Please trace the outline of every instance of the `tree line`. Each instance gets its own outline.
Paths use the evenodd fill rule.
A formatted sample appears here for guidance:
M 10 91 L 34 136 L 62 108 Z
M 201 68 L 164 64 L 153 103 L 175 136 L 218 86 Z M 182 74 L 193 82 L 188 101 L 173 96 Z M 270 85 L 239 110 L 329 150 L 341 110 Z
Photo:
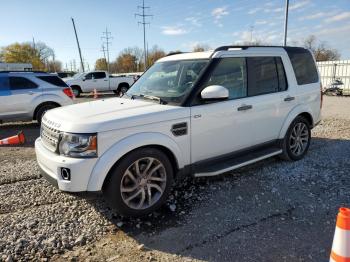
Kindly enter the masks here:
M 62 71 L 62 63 L 55 59 L 55 53 L 53 49 L 42 42 L 35 43 L 25 42 L 23 43 L 15 43 L 1 48 L 0 53 L 0 61 L 8 63 L 31 63 L 33 67 L 33 70 L 40 70 L 50 72 L 58 72 Z M 156 45 L 147 51 L 147 60 L 145 65 L 143 49 L 136 46 L 123 49 L 115 59 L 110 63 L 109 67 L 111 73 L 117 73 L 140 72 L 154 64 L 159 59 L 167 55 L 167 53 L 161 48 Z M 292 45 L 297 46 L 303 46 L 310 49 L 314 54 L 317 61 L 340 60 L 340 54 L 337 49 L 332 48 L 325 42 L 318 40 L 314 35 L 310 35 L 303 42 L 293 42 Z M 95 63 L 95 70 L 108 70 L 107 62 L 105 58 L 98 58 Z M 198 44 L 191 49 L 196 52 L 209 50 L 211 47 L 205 44 Z M 259 40 L 254 40 L 254 42 L 243 42 L 242 45 L 270 45 Z M 177 50 L 174 52 L 178 52 L 181 50 Z
M 46 71 L 51 72 L 60 72 L 62 69 L 62 63 L 55 59 L 55 55 L 54 50 L 42 42 L 38 42 L 34 44 L 27 42 L 23 43 L 17 43 L 11 44 L 5 47 L 1 48 L 0 53 L 0 61 L 7 63 L 31 63 L 34 70 Z

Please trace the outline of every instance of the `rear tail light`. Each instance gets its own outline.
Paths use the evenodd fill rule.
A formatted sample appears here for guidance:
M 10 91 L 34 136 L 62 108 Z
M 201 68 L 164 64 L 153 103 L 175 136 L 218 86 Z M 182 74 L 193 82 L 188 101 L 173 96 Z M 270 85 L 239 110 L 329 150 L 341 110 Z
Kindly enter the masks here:
M 63 88 L 63 92 L 69 97 L 73 99 L 74 97 L 74 95 L 71 88 L 69 87 L 64 89 Z
M 323 96 L 322 83 L 320 83 L 320 94 L 321 92 L 320 96 L 321 94 L 320 103 L 320 107 L 322 110 L 323 100 Z

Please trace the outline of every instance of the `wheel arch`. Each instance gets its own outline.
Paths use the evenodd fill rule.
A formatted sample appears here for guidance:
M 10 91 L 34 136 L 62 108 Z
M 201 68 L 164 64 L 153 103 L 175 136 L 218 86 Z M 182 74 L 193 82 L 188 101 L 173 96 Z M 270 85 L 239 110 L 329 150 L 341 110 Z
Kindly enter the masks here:
M 81 86 L 77 84 L 74 84 L 70 85 L 70 88 L 73 88 L 71 89 L 75 88 L 79 89 L 81 93 L 82 91 L 83 93 Z
M 155 148 L 165 153 L 171 162 L 174 170 L 174 175 L 180 168 L 184 167 L 185 163 L 180 149 L 174 140 L 164 134 L 156 133 L 142 133 L 140 134 L 132 135 L 118 142 L 108 149 L 98 160 L 94 167 L 89 180 L 87 191 L 98 191 L 102 190 L 104 184 L 108 179 L 111 170 L 128 154 L 138 149 L 148 147 Z
M 298 116 L 302 116 L 306 118 L 310 125 L 310 128 L 312 128 L 314 124 L 314 120 L 312 114 L 312 112 L 309 107 L 303 106 L 299 106 L 295 108 L 288 114 L 288 116 L 286 120 L 285 120 L 283 125 L 280 131 L 279 138 L 282 139 L 283 139 L 290 125 L 294 119 Z
M 56 107 L 60 107 L 62 106 L 58 103 L 53 101 L 45 101 L 47 102 L 43 102 L 36 106 L 34 111 L 33 114 L 33 120 L 38 120 L 35 118 L 37 118 L 36 116 L 38 111 L 42 106 L 51 105 L 55 105 Z

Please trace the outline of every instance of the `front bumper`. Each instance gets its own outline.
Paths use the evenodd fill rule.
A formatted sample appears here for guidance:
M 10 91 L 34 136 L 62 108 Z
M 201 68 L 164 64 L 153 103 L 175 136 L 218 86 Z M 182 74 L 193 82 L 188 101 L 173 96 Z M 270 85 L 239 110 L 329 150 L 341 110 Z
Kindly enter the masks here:
M 90 176 L 98 158 L 81 159 L 75 158 L 70 158 L 58 155 L 48 150 L 43 144 L 40 137 L 35 142 L 35 149 L 37 160 L 39 166 L 44 178 L 49 181 L 49 182 L 63 191 L 72 192 L 78 192 L 87 191 Z M 66 168 L 70 169 L 70 180 L 64 180 L 61 175 L 61 168 Z

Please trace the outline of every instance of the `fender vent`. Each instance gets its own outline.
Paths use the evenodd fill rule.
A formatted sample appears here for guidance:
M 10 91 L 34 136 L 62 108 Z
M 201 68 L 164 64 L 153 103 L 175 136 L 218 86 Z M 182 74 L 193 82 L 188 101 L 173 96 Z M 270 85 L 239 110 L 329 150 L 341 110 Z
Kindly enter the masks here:
M 187 126 L 187 122 L 182 122 L 184 123 L 178 123 L 173 125 L 171 131 L 172 132 L 174 136 L 179 136 L 186 135 L 188 130 Z

